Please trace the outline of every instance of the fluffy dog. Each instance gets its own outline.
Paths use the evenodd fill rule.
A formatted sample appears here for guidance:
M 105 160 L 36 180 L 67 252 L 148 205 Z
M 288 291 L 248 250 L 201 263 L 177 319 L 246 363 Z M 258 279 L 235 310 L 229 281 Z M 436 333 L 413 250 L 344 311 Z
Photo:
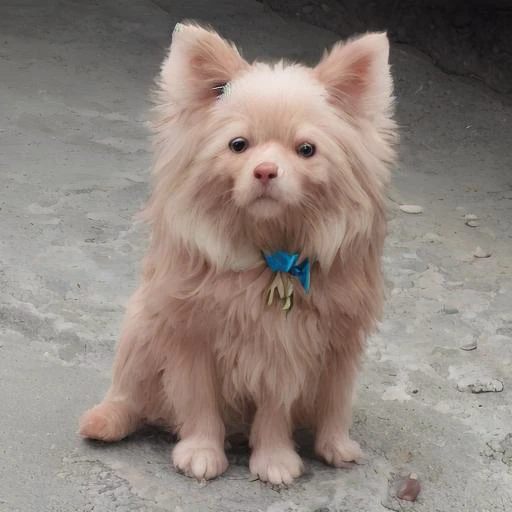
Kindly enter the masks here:
M 235 47 L 210 30 L 188 22 L 177 26 L 159 78 L 153 192 L 144 214 L 152 228 L 151 244 L 144 262 L 141 283 L 130 302 L 115 359 L 112 385 L 103 402 L 84 414 L 79 429 L 83 436 L 110 442 L 122 439 L 144 423 L 168 425 L 180 436 L 172 457 L 177 469 L 200 480 L 215 478 L 229 466 L 224 450 L 225 425 L 233 422 L 250 424 L 250 471 L 266 482 L 286 485 L 301 474 L 304 465 L 294 448 L 293 429 L 300 424 L 314 429 L 316 453 L 331 465 L 341 466 L 360 457 L 360 448 L 349 436 L 354 384 L 366 337 L 376 326 L 383 304 L 383 280 L 380 262 L 386 228 L 384 189 L 394 157 L 395 126 L 392 119 L 392 85 L 388 62 L 389 45 L 386 35 L 373 33 L 335 46 L 314 68 L 284 62 L 248 64 Z

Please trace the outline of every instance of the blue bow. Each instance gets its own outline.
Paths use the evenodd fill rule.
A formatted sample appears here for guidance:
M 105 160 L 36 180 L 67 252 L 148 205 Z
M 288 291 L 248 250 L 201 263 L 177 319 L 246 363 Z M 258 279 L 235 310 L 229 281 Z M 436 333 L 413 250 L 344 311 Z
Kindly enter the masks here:
M 264 255 L 265 260 L 269 268 L 274 272 L 286 272 L 299 279 L 305 291 L 308 292 L 310 288 L 310 263 L 309 258 L 307 258 L 297 265 L 297 262 L 299 258 L 299 254 L 295 253 L 290 253 L 279 251 L 268 255 Z

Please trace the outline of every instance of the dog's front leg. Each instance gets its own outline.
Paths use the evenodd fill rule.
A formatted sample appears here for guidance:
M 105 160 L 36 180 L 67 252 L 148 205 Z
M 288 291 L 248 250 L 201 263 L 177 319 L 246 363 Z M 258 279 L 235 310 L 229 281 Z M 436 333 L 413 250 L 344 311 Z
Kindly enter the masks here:
M 267 396 L 258 404 L 252 427 L 250 440 L 252 449 L 252 454 L 250 460 L 250 471 L 262 480 L 276 485 L 283 484 L 289 484 L 303 472 L 303 462 L 295 450 L 292 437 L 292 428 L 289 411 L 285 410 L 283 406 L 278 404 L 277 400 Z
M 189 476 L 194 477 L 199 481 L 212 479 L 223 473 L 227 469 L 228 463 L 224 450 L 225 427 L 219 411 L 219 387 L 213 362 L 213 357 L 206 346 L 188 339 L 176 350 L 167 366 L 164 376 L 164 387 L 174 414 L 173 423 L 178 426 L 179 441 L 173 451 L 173 462 L 176 468 Z
M 316 429 L 315 452 L 329 464 L 339 467 L 345 467 L 347 462 L 359 459 L 362 455 L 359 444 L 349 438 L 349 430 L 351 423 L 352 398 L 360 353 L 360 344 L 356 338 L 350 349 L 334 351 L 327 359 L 327 363 L 322 373 L 316 402 L 317 406 L 315 422 Z

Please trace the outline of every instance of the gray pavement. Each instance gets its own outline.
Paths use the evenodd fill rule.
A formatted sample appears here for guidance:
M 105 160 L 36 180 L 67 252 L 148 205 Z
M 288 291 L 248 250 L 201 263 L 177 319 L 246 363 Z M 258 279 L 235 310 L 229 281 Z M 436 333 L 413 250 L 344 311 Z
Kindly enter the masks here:
M 230 470 L 222 477 L 204 486 L 174 472 L 170 464 L 171 440 L 164 434 L 149 430 L 116 445 L 87 444 L 76 435 L 78 414 L 101 398 L 109 383 L 110 366 L 126 299 L 135 287 L 148 231 L 132 221 L 148 195 L 147 177 L 151 163 L 146 125 L 149 115 L 148 95 L 175 23 L 185 17 L 206 20 L 239 44 L 247 57 L 282 56 L 312 62 L 337 36 L 317 28 L 282 19 L 252 0 L 127 1 L 10 0 L 0 5 L 0 446 L 0 512 L 53 512 L 342 511 L 509 512 L 512 508 L 512 378 L 512 103 L 476 82 L 443 74 L 421 55 L 405 45 L 392 48 L 402 138 L 401 159 L 390 192 L 390 225 L 385 260 L 389 297 L 380 333 L 370 340 L 356 400 L 353 434 L 369 455 L 366 463 L 349 470 L 334 470 L 311 458 L 310 441 L 301 442 L 308 472 L 288 489 L 273 489 L 249 478 L 246 450 L 232 450 Z M 410 470 L 418 474 L 424 487 L 415 505 L 388 497 L 389 481 Z M 479 394 L 464 391 L 464 385 L 491 380 L 503 381 L 504 391 Z M 398 210 L 399 202 L 423 205 L 423 215 L 409 215 Z M 465 214 L 478 216 L 478 227 L 465 226 Z M 472 255 L 478 246 L 492 256 L 478 259 Z M 477 350 L 465 351 L 459 347 L 477 341 Z

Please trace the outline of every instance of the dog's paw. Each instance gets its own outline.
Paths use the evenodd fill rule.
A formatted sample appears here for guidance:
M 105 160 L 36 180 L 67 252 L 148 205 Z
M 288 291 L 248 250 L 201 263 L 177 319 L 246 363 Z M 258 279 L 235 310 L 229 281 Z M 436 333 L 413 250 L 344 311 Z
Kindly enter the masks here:
M 364 458 L 364 454 L 361 449 L 358 443 L 347 437 L 345 438 L 334 438 L 323 441 L 317 441 L 315 448 L 316 453 L 324 459 L 329 464 L 336 467 L 347 467 L 349 462 L 355 462 Z
M 218 446 L 214 443 L 203 440 L 199 440 L 192 438 L 182 440 L 175 446 L 172 456 L 174 465 L 177 470 L 190 477 L 194 477 L 199 481 L 210 480 L 222 474 L 228 468 L 228 462 L 222 446 Z
M 137 416 L 132 410 L 120 403 L 112 402 L 105 402 L 89 410 L 80 418 L 79 427 L 79 434 L 87 438 L 99 440 L 106 442 L 112 442 L 120 440 L 133 432 L 137 426 L 138 422 Z
M 293 479 L 298 477 L 304 472 L 304 466 L 302 461 L 298 454 L 291 448 L 280 448 L 272 450 L 256 449 L 251 456 L 249 465 L 251 473 L 259 477 L 260 480 L 275 485 L 285 484 L 287 485 L 292 483 Z

